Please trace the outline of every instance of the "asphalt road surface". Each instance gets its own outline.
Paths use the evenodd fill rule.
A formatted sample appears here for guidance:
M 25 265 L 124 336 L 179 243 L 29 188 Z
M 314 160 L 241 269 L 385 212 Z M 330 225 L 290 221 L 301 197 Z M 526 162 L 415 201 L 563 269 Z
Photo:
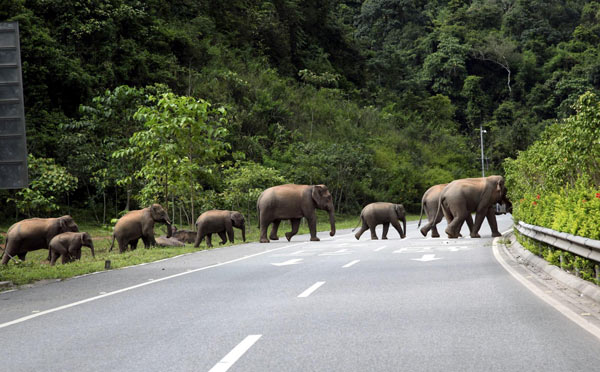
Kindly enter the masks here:
M 321 242 L 309 242 L 306 235 L 267 244 L 252 243 L 200 252 L 150 264 L 96 274 L 22 290 L 0 294 L 0 371 L 433 371 L 591 371 L 600 369 L 600 341 L 530 292 L 503 269 L 493 256 L 489 228 L 484 221 L 480 239 L 426 239 L 421 236 L 414 222 L 410 222 L 406 239 L 401 240 L 395 230 L 390 228 L 389 239 L 372 241 L 367 231 L 358 242 L 349 230 L 341 230 L 334 238 L 319 232 Z M 513 222 L 508 215 L 498 218 L 500 231 L 507 231 Z

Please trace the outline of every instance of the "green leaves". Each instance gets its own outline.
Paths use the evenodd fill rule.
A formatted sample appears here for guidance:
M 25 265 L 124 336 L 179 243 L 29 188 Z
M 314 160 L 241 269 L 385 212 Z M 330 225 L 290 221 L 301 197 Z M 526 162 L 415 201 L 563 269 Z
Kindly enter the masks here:
M 144 129 L 133 134 L 129 140 L 131 148 L 117 151 L 113 154 L 114 159 L 132 155 L 140 166 L 135 173 L 136 177 L 142 180 L 144 185 L 141 190 L 140 201 L 144 205 L 160 200 L 168 205 L 169 196 L 173 195 L 181 199 L 193 198 L 202 176 L 211 173 L 216 166 L 216 161 L 230 151 L 230 146 L 224 139 L 228 132 L 225 126 L 227 122 L 225 109 L 221 107 L 213 108 L 209 102 L 191 97 L 179 96 L 172 93 L 165 93 L 149 100 L 156 100 L 156 104 L 150 107 L 142 105 L 132 117 L 144 123 Z
M 580 97 L 575 107 L 576 114 L 547 128 L 540 139 L 515 159 L 507 159 L 505 163 L 507 186 L 511 200 L 515 202 L 515 217 L 533 224 L 538 224 L 558 230 L 596 239 L 600 238 L 600 230 L 597 224 L 598 212 L 600 208 L 600 195 L 598 187 L 600 183 L 600 128 L 600 99 L 594 94 L 588 92 Z
M 66 194 L 74 190 L 77 184 L 77 178 L 68 173 L 65 168 L 56 164 L 54 159 L 42 158 L 37 158 L 32 155 L 28 156 L 28 163 L 30 183 L 29 187 L 19 190 L 16 194 L 16 198 L 9 198 L 8 201 L 15 202 L 19 211 L 30 216 L 46 216 L 59 209 L 59 202 L 61 202 Z

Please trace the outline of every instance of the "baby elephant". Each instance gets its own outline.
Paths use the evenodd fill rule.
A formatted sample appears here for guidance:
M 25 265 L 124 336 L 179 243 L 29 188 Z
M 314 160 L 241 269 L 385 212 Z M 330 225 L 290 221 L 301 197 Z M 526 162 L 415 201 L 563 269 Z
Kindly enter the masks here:
M 196 235 L 196 231 L 186 230 L 180 230 L 173 226 L 172 229 L 172 237 L 183 243 L 194 243 L 195 241 Z
M 384 202 L 375 202 L 364 207 L 360 216 L 362 222 L 362 226 L 359 231 L 355 234 L 356 239 L 359 240 L 361 235 L 369 228 L 371 232 L 371 239 L 376 240 L 378 239 L 375 228 L 379 224 L 383 224 L 383 232 L 382 239 L 387 239 L 387 235 L 390 223 L 391 223 L 398 232 L 401 238 L 405 238 L 406 224 L 405 210 L 402 204 L 396 204 Z M 404 229 L 399 225 L 398 220 L 402 220 Z
M 85 232 L 66 232 L 55 236 L 49 243 L 50 259 L 50 265 L 54 266 L 58 258 L 62 255 L 62 263 L 64 264 L 70 262 L 74 259 L 80 259 L 81 255 L 81 247 L 84 246 L 91 248 L 92 257 L 95 257 L 92 239 L 89 233 Z
M 242 230 L 242 238 L 245 243 L 245 221 L 244 217 L 240 212 L 223 210 L 211 210 L 201 214 L 198 218 L 196 222 L 197 235 L 196 236 L 194 247 L 197 248 L 205 237 L 206 237 L 208 248 L 212 247 L 212 233 L 216 233 L 222 238 L 221 244 L 225 244 L 228 236 L 230 242 L 234 242 L 233 226 Z

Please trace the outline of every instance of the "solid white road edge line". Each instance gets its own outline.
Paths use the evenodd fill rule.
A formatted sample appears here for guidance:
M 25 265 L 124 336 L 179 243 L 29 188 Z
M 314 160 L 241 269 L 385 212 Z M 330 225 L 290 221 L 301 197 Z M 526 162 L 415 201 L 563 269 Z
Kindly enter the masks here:
M 38 313 L 16 319 L 15 320 L 0 324 L 0 329 L 32 319 L 41 316 L 73 307 L 87 303 L 107 297 L 156 283 L 186 275 L 236 262 L 261 255 L 280 250 L 285 249 L 304 244 L 307 242 L 302 242 L 265 251 L 228 261 L 211 265 L 196 269 L 191 270 L 165 277 L 151 281 L 145 282 L 132 286 L 124 288 L 79 301 L 54 308 L 42 311 Z
M 241 342 L 212 368 L 208 372 L 225 372 L 248 350 L 263 336 L 261 335 L 249 335 Z
M 326 283 L 324 282 L 326 281 L 322 281 L 314 284 L 299 295 L 296 297 L 301 298 L 305 298 L 309 296 L 321 286 Z
M 263 336 L 261 335 L 249 335 L 224 357 L 212 368 L 208 372 L 225 372 L 244 354 Z
M 361 261 L 359 260 L 354 260 L 343 266 L 342 267 L 342 268 L 346 268 L 350 267 L 359 262 Z
M 496 259 L 507 272 L 534 294 L 554 308 L 566 317 L 597 338 L 600 339 L 600 328 L 589 322 L 584 318 L 561 303 L 557 300 L 550 296 L 517 273 L 504 259 L 499 253 L 498 240 L 502 237 L 498 237 L 493 240 L 493 254 Z

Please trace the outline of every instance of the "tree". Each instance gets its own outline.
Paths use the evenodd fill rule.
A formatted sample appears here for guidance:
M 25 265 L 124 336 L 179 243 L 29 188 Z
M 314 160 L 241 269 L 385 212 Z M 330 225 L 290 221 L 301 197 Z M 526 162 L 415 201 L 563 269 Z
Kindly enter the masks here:
M 213 108 L 211 104 L 205 100 L 184 96 L 178 96 L 172 93 L 165 93 L 158 97 L 150 97 L 150 101 L 155 101 L 155 105 L 148 107 L 140 107 L 133 117 L 144 123 L 144 130 L 134 133 L 129 140 L 131 147 L 113 152 L 113 157 L 117 159 L 130 156 L 139 161 L 142 165 L 134 175 L 143 180 L 144 185 L 138 197 L 141 203 L 148 204 L 160 199 L 168 210 L 170 194 L 189 203 L 193 217 L 195 196 L 202 183 L 202 177 L 212 173 L 217 165 L 215 161 L 227 153 L 231 146 L 223 140 L 227 134 L 226 123 L 226 110 L 222 107 Z
M 60 209 L 59 203 L 64 196 L 75 189 L 77 182 L 77 178 L 68 173 L 64 167 L 56 164 L 54 159 L 42 158 L 37 158 L 30 154 L 28 160 L 28 164 L 30 183 L 28 187 L 17 191 L 15 198 L 9 198 L 8 200 L 16 203 L 17 208 L 19 212 L 24 213 L 29 217 L 40 215 L 47 215 Z

